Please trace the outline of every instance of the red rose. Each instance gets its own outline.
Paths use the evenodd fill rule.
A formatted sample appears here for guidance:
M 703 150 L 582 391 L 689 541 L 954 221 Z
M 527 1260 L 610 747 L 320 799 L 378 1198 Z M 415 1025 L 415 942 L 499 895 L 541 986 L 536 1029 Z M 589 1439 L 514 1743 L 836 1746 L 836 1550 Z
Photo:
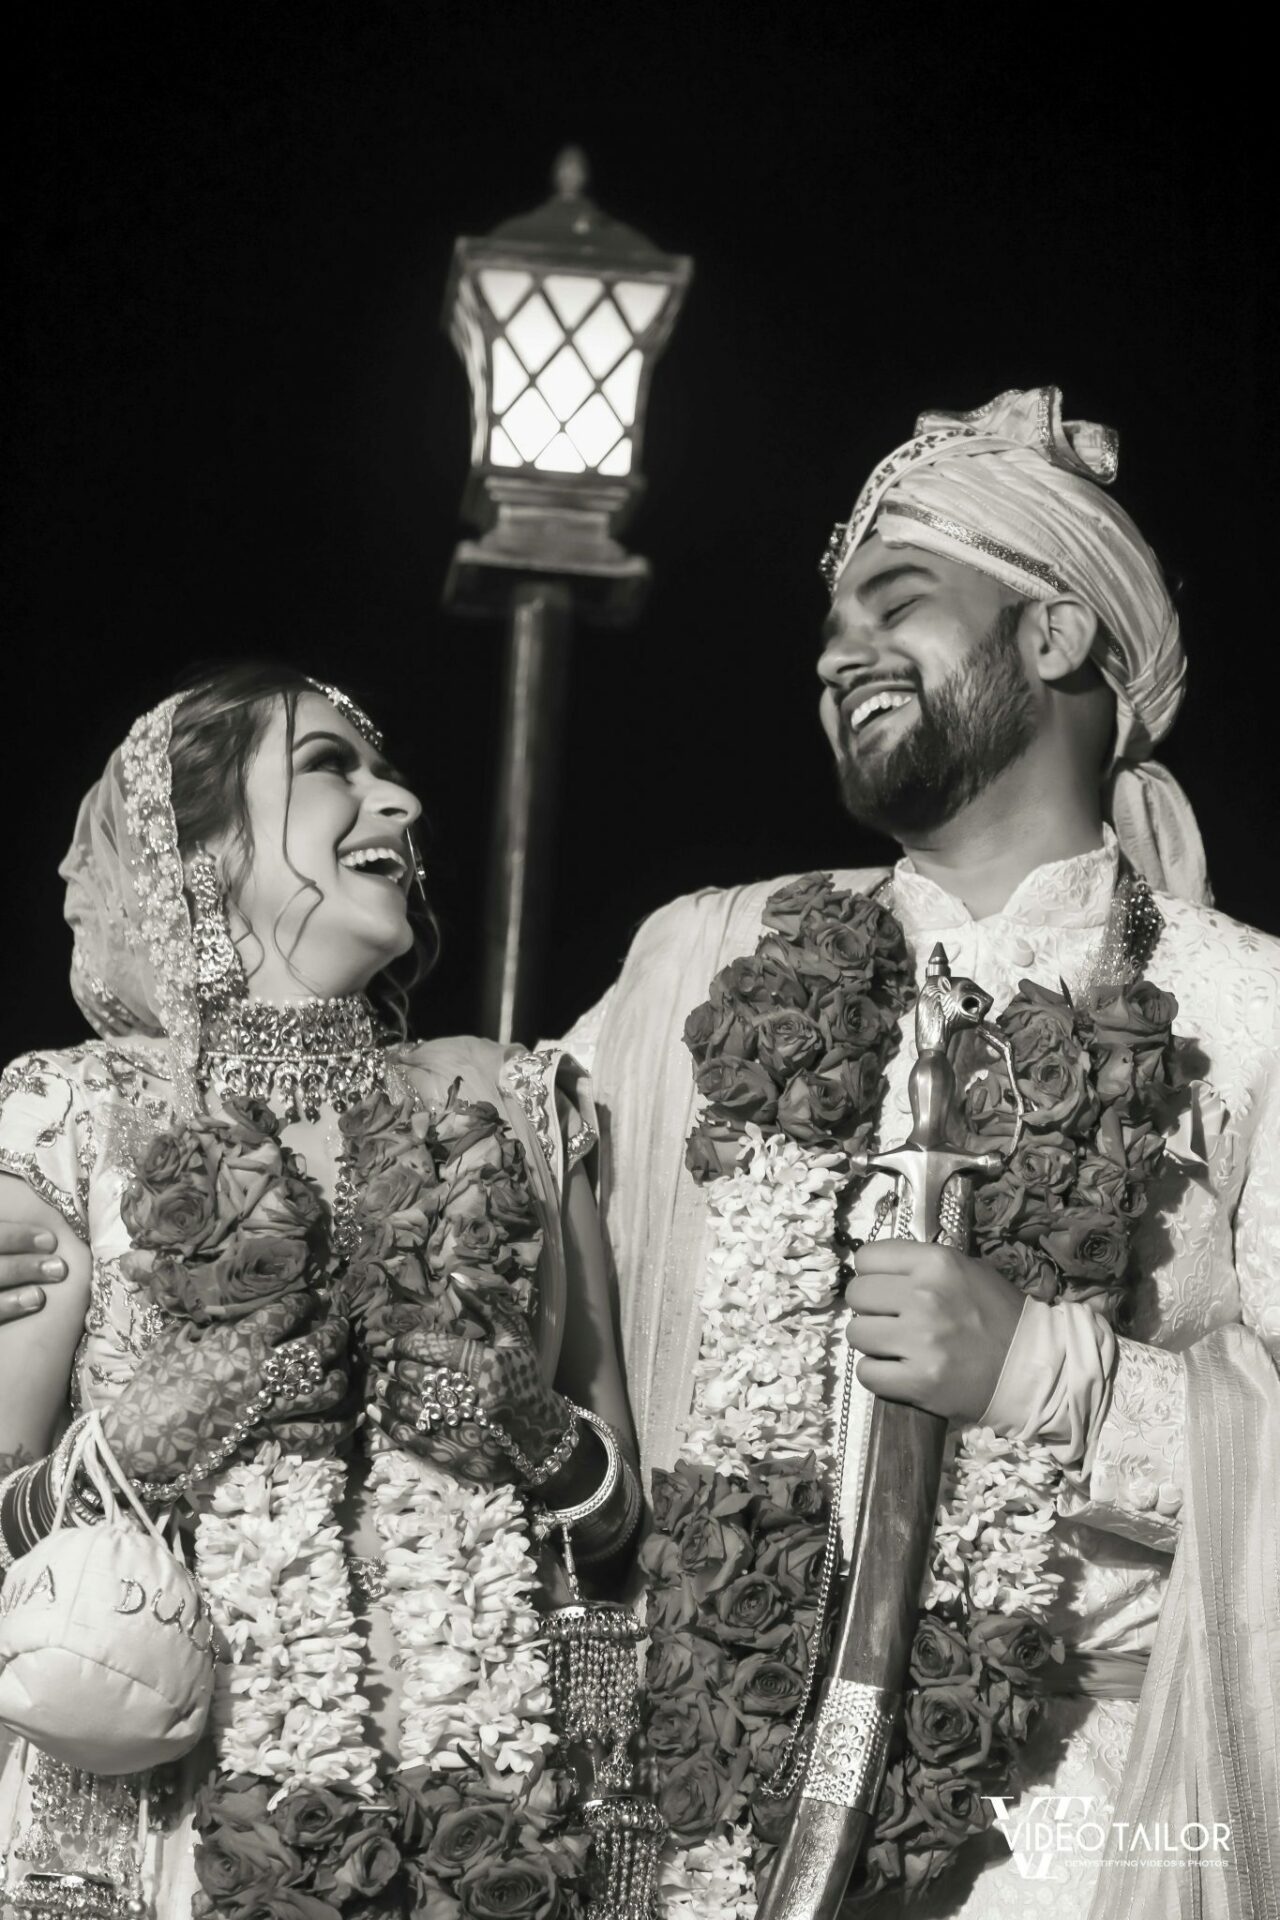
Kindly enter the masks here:
M 371 1899 L 384 1892 L 395 1877 L 401 1864 L 401 1854 L 389 1835 L 376 1831 L 353 1835 L 343 1849 L 335 1876 L 338 1889 L 349 1894 Z
M 837 988 L 822 997 L 818 1007 L 818 1020 L 829 1046 L 847 1052 L 863 1052 L 876 1046 L 892 1024 L 890 1017 L 866 994 L 851 992 L 844 988 Z
M 763 924 L 791 937 L 796 936 L 805 917 L 813 911 L 824 909 L 835 893 L 831 875 L 820 872 L 811 872 L 775 890 L 767 899 L 762 914 Z
M 728 1520 L 721 1521 L 705 1513 L 695 1513 L 682 1523 L 675 1537 L 682 1571 L 697 1599 L 701 1602 L 730 1584 L 751 1560 L 751 1545 L 746 1535 L 739 1526 Z
M 1068 1279 L 1114 1283 L 1122 1276 L 1128 1256 L 1128 1237 L 1124 1223 L 1114 1215 L 1097 1210 L 1072 1208 L 1063 1214 L 1058 1227 L 1042 1236 L 1041 1246 Z
M 658 1794 L 659 1810 L 678 1843 L 687 1844 L 706 1837 L 721 1821 L 735 1817 L 745 1802 L 743 1787 L 747 1756 L 740 1753 L 727 1769 L 719 1765 L 711 1754 L 703 1750 L 686 1757 L 664 1773 Z
M 1014 1131 L 1016 1119 L 1008 1084 L 1003 1075 L 989 1067 L 983 1067 L 963 1082 L 962 1101 L 967 1128 L 981 1146 L 1009 1139 Z
M 189 1173 L 203 1174 L 206 1169 L 205 1149 L 199 1138 L 190 1129 L 174 1129 L 164 1131 L 152 1137 L 148 1144 L 138 1175 L 141 1185 L 153 1191 L 170 1185 Z
M 216 1241 L 225 1228 L 219 1218 L 213 1187 L 207 1178 L 193 1171 L 153 1192 L 138 1181 L 132 1182 L 121 1203 L 121 1217 L 135 1247 L 143 1250 L 167 1252 L 189 1257 Z
M 783 941 L 772 934 L 758 941 L 755 957 L 762 983 L 767 990 L 773 1004 L 779 1007 L 806 1008 L 808 996 L 793 967 L 791 953 Z
M 1076 1015 L 1068 997 L 1024 979 L 1016 996 L 999 1019 L 999 1026 L 1011 1043 L 1016 1069 L 1025 1071 L 1044 1055 L 1068 1049 L 1075 1033 Z
M 798 1705 L 804 1689 L 804 1673 L 768 1651 L 749 1656 L 738 1665 L 730 1686 L 730 1698 L 743 1716 L 780 1718 L 792 1713 Z
M 905 1720 L 909 1742 L 925 1764 L 930 1765 L 949 1759 L 973 1763 L 986 1757 L 991 1744 L 992 1722 L 990 1714 L 980 1705 L 976 1680 L 972 1676 L 940 1681 L 908 1691 L 905 1706 Z
M 527 1857 L 506 1860 L 484 1859 L 457 1881 L 457 1894 L 463 1913 L 473 1920 L 554 1920 L 562 1905 L 560 1885 L 550 1865 L 544 1858 Z
M 772 1005 L 771 990 L 764 969 L 755 956 L 737 958 L 718 973 L 711 983 L 711 999 L 723 1018 L 767 1012 Z
M 221 1827 L 201 1835 L 195 1856 L 196 1874 L 204 1891 L 217 1903 L 256 1902 L 302 1875 L 303 1859 L 265 1819 L 249 1826 Z
M 658 1532 L 669 1533 L 699 1504 L 702 1491 L 700 1476 L 686 1466 L 678 1466 L 673 1470 L 655 1469 L 652 1476 L 651 1506 L 654 1526 Z
M 427 1866 L 448 1879 L 453 1879 L 506 1848 L 514 1832 L 514 1814 L 509 1802 L 491 1801 L 469 1802 L 443 1813 L 436 1824 L 425 1860 Z
M 804 1013 L 792 1008 L 779 1008 L 758 1016 L 756 1022 L 756 1051 L 760 1065 L 778 1080 L 784 1082 L 794 1074 L 813 1065 L 824 1051 L 824 1035 L 819 1026 Z
M 1131 1176 L 1128 1167 L 1101 1155 L 1087 1155 L 1082 1158 L 1076 1179 L 1074 1200 L 1092 1210 L 1113 1213 L 1128 1220 L 1137 1219 L 1145 1209 L 1148 1200 L 1141 1182 Z
M 970 1673 L 972 1665 L 971 1656 L 963 1636 L 937 1615 L 925 1613 L 918 1620 L 910 1658 L 910 1673 L 917 1686 Z
M 696 1752 L 704 1737 L 705 1729 L 702 1708 L 703 1696 L 699 1690 L 687 1688 L 676 1695 L 656 1699 L 650 1694 L 645 1730 L 645 1742 L 648 1750 L 663 1762 L 673 1758 L 680 1758 Z
M 1173 1022 L 1178 1013 L 1178 1003 L 1175 997 L 1144 980 L 1130 985 L 1114 984 L 1101 989 L 1092 1009 L 1092 1026 L 1095 1044 L 1106 1049 L 1155 1043 L 1162 1047 L 1169 1042 Z
M 881 1104 L 885 1083 L 878 1050 L 868 1050 L 844 1061 L 838 1070 L 837 1076 L 848 1092 L 852 1114 L 861 1120 L 873 1118 Z
M 646 1660 L 646 1685 L 652 1697 L 659 1698 L 675 1694 L 688 1685 L 706 1692 L 721 1689 L 730 1670 L 730 1662 L 722 1648 L 700 1634 L 688 1630 L 655 1634 Z
M 993 1811 L 979 1783 L 968 1773 L 927 1766 L 916 1770 L 909 1784 L 909 1791 L 931 1827 L 954 1847 L 972 1835 L 986 1830 L 992 1823 Z
M 773 1078 L 765 1068 L 753 1062 L 727 1057 L 709 1061 L 696 1072 L 697 1091 L 716 1108 L 738 1123 L 753 1121 L 763 1125 L 773 1120 L 777 1110 L 777 1087 Z
M 1164 1079 L 1164 1056 L 1159 1048 L 1138 1049 L 1126 1046 L 1096 1056 L 1095 1074 L 1098 1097 L 1104 1105 L 1137 1119 L 1145 1109 L 1150 1096 Z
M 790 1081 L 777 1106 L 777 1119 L 780 1129 L 793 1139 L 803 1144 L 817 1144 L 833 1142 L 850 1111 L 850 1096 L 842 1078 L 814 1073 L 799 1073 Z
M 230 1143 L 242 1146 L 255 1147 L 267 1142 L 278 1141 L 280 1134 L 280 1122 L 268 1104 L 261 1100 L 224 1094 L 221 1101 L 222 1111 L 217 1124 L 219 1130 Z
M 973 1221 L 975 1237 L 981 1242 L 1002 1238 L 1012 1233 L 1022 1215 L 1026 1199 L 1026 1190 L 1020 1181 L 1007 1171 L 994 1179 L 983 1182 L 975 1191 L 973 1202 Z
M 1036 1683 L 1053 1657 L 1054 1637 L 1028 1614 L 979 1613 L 971 1619 L 968 1628 L 968 1645 L 983 1662 L 1024 1685 Z
M 806 915 L 802 927 L 804 946 L 798 961 L 800 975 L 856 988 L 870 984 L 874 965 L 874 943 L 869 927 L 811 913 Z
M 1076 1150 L 1061 1131 L 1026 1133 L 1009 1164 L 1009 1172 L 1028 1189 L 1043 1194 L 1065 1193 L 1071 1184 L 1076 1164 Z
M 360 1803 L 335 1791 L 318 1786 L 302 1785 L 291 1790 L 284 1798 L 274 1815 L 283 1836 L 292 1845 L 304 1850 L 327 1847 L 347 1830 L 348 1824 L 360 1815 Z
M 756 1572 L 741 1575 L 715 1595 L 714 1605 L 715 1621 L 714 1631 L 726 1643 L 768 1648 L 770 1633 L 777 1629 L 776 1638 L 781 1639 L 789 1622 L 791 1602 L 776 1581 L 763 1574 Z
M 152 1274 L 153 1299 L 162 1310 L 191 1320 L 197 1326 L 236 1321 L 276 1302 L 307 1290 L 307 1253 L 299 1242 L 274 1236 L 237 1234 L 231 1246 L 211 1262 L 190 1264 L 167 1257 L 158 1260 Z
M 286 1175 L 271 1182 L 241 1223 L 246 1232 L 311 1238 L 326 1225 L 327 1209 L 324 1200 L 308 1180 L 294 1175 Z
M 1029 1297 L 1050 1303 L 1058 1297 L 1061 1285 L 1059 1273 L 1052 1261 L 1036 1248 L 1019 1240 L 989 1248 L 983 1257 L 1008 1281 Z
M 1098 1098 L 1091 1083 L 1089 1055 L 1073 1044 L 1062 1049 L 1044 1053 L 1027 1068 L 1019 1071 L 1019 1082 L 1029 1107 L 1031 1124 L 1038 1130 L 1054 1128 L 1067 1132 L 1079 1132 L 1095 1121 L 1099 1111 Z

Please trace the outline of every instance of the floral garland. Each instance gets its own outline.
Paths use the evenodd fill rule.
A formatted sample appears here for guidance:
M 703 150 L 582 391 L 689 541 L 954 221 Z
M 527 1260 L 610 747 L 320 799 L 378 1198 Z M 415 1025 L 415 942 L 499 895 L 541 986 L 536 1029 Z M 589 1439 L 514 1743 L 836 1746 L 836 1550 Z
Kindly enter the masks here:
M 815 873 L 772 895 L 755 955 L 725 968 L 685 1026 L 705 1107 L 689 1142 L 688 1167 L 709 1185 L 712 1243 L 699 1299 L 703 1330 L 682 1462 L 654 1479 L 655 1532 L 642 1554 L 650 1578 L 647 1736 L 659 1806 L 673 1833 L 662 1873 L 668 1913 L 704 1920 L 750 1920 L 757 1883 L 790 1819 L 790 1802 L 765 1794 L 804 1697 L 831 1491 L 817 1467 L 834 1451 L 827 1357 L 838 1267 L 837 1198 L 848 1177 L 846 1152 L 870 1138 L 884 1091 L 883 1070 L 911 996 L 902 930 L 882 908 Z M 1047 1661 L 1064 1657 L 1044 1620 L 1060 1581 L 1048 1564 L 1059 1470 L 1049 1454 L 970 1428 L 950 1455 L 896 1743 L 854 1893 L 927 1885 L 991 1819 L 985 1795 L 1002 1790 L 1038 1704 Z M 1031 1126 L 1004 1173 L 975 1194 L 975 1250 L 1037 1299 L 1085 1300 L 1112 1317 L 1126 1296 L 1129 1237 L 1163 1150 L 1157 1123 L 1167 1093 L 1173 999 L 1147 983 L 1105 989 L 1088 1012 L 1027 981 L 1000 1020 Z M 1007 1075 L 976 1042 L 955 1061 L 974 1144 L 1012 1143 L 1015 1107 Z
M 372 1435 L 368 1479 L 402 1690 L 399 1769 L 390 1775 L 365 1735 L 364 1638 L 356 1622 L 339 1518 L 348 1467 L 267 1443 L 220 1475 L 196 1525 L 196 1564 L 224 1651 L 213 1708 L 219 1772 L 198 1797 L 195 1920 L 333 1920 L 377 1913 L 548 1920 L 573 1901 L 584 1845 L 566 1826 L 571 1785 L 558 1767 L 548 1674 L 533 1597 L 537 1575 L 521 1501 L 511 1488 L 470 1485 Z M 343 1166 L 357 1192 L 351 1259 L 336 1257 L 325 1206 L 262 1104 L 226 1099 L 226 1113 L 157 1136 L 124 1202 L 124 1218 L 141 1255 L 133 1269 L 161 1310 L 201 1325 L 239 1317 L 276 1300 L 330 1290 L 366 1353 L 377 1353 L 404 1323 L 467 1332 L 467 1302 L 454 1276 L 463 1264 L 475 1283 L 504 1286 L 514 1306 L 528 1311 L 541 1239 L 520 1147 L 493 1106 L 460 1100 L 457 1084 L 435 1119 L 379 1092 L 342 1115 Z

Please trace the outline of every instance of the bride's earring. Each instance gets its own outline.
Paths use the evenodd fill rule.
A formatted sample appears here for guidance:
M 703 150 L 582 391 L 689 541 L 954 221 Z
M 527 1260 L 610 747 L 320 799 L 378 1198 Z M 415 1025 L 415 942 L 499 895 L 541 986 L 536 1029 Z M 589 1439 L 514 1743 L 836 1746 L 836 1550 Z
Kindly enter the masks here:
M 226 908 L 226 897 L 215 860 L 208 853 L 200 853 L 189 861 L 187 879 L 195 905 L 193 924 L 197 996 L 204 1010 L 213 1011 L 245 996 L 246 980 L 239 954 L 231 937 Z

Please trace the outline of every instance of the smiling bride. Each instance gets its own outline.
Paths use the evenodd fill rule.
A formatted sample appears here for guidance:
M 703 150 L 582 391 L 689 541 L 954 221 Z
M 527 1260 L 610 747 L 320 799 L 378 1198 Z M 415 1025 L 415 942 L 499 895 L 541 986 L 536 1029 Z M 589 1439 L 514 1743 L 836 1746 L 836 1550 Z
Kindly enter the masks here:
M 638 1522 L 639 1496 L 590 1176 L 590 1098 L 570 1059 L 469 1038 L 413 1043 L 406 1031 L 407 993 L 432 923 L 413 833 L 419 810 L 370 721 L 346 695 L 292 671 L 249 666 L 209 675 L 138 720 L 83 803 L 65 863 L 75 997 L 99 1038 L 15 1061 L 0 1078 L 0 1202 L 8 1216 L 55 1233 L 68 1278 L 0 1350 L 0 1815 L 5 1913 L 297 1920 L 376 1914 L 549 1916 L 575 1902 L 587 1848 L 567 1765 L 576 1739 L 604 1741 L 606 1785 L 625 1791 L 634 1643 L 623 1611 L 580 1599 L 575 1564 L 606 1591 Z M 572 1604 L 545 1611 L 557 1536 Z M 562 1683 L 584 1676 L 571 1713 Z

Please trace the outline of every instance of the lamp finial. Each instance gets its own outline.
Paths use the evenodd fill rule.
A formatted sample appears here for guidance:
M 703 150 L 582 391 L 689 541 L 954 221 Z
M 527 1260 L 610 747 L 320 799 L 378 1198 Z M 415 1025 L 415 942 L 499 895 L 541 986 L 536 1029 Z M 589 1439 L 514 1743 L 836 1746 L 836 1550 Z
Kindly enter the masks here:
M 589 163 L 583 150 L 579 147 L 571 145 L 564 148 L 555 161 L 552 175 L 554 188 L 560 197 L 572 199 L 581 197 L 589 181 Z

